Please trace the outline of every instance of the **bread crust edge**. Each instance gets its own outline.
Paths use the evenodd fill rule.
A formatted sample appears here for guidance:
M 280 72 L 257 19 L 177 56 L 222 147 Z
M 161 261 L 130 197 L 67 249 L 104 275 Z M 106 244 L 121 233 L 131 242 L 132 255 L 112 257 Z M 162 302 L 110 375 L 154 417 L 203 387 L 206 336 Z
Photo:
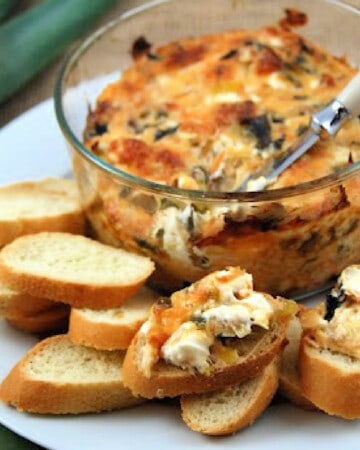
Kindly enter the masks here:
M 71 311 L 68 334 L 70 339 L 73 343 L 101 350 L 122 350 L 128 348 L 134 336 L 144 321 L 139 320 L 130 324 L 126 323 L 122 324 L 88 321 L 78 309 L 72 307 Z
M 326 356 L 321 354 L 321 348 L 314 346 L 312 339 L 307 333 L 301 338 L 299 357 L 299 370 L 301 387 L 306 397 L 320 409 L 331 415 L 339 416 L 348 419 L 353 419 L 360 418 L 360 371 L 348 371 L 342 370 L 334 365 L 331 361 L 326 359 Z

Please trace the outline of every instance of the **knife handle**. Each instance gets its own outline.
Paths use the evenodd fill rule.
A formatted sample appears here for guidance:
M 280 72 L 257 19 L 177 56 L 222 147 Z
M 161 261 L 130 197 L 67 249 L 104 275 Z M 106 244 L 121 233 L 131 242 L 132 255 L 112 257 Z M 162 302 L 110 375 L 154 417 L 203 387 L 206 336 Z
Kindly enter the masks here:
M 360 115 L 360 71 L 350 82 L 340 93 L 337 97 L 337 100 L 344 105 L 347 110 L 349 111 L 352 116 Z
M 320 133 L 322 129 L 332 136 L 336 134 L 347 119 L 351 116 L 356 116 L 360 114 L 360 71 L 357 74 L 338 95 L 335 99 L 330 102 L 325 108 L 313 114 L 311 122 L 311 127 L 316 133 Z

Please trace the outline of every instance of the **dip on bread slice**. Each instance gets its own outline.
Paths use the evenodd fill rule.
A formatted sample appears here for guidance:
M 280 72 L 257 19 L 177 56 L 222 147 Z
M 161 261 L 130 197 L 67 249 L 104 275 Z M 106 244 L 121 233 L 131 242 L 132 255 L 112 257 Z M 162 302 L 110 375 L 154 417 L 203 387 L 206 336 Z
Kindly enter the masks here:
M 247 378 L 257 376 L 281 349 L 285 341 L 286 328 L 291 317 L 297 308 L 294 303 L 262 293 L 253 290 L 252 276 L 239 268 L 233 267 L 212 273 L 190 286 L 172 294 L 170 298 L 160 298 L 152 308 L 149 319 L 142 326 L 129 347 L 123 366 L 124 384 L 128 386 L 134 394 L 149 398 L 170 396 L 215 390 L 238 383 Z
M 360 418 L 360 265 L 352 265 L 343 270 L 336 285 L 328 296 L 326 303 L 321 303 L 316 309 L 308 311 L 302 322 L 304 330 L 300 346 L 299 367 L 301 386 L 304 393 L 318 408 L 329 414 L 349 419 Z

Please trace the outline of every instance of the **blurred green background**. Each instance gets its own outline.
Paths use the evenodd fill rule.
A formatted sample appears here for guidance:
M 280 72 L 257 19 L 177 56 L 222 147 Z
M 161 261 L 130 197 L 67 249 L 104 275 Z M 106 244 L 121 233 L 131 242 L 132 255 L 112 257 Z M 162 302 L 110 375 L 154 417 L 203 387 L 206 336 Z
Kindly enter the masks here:
M 31 81 L 21 90 L 0 106 L 0 128 L 20 114 L 40 102 L 52 96 L 54 83 L 61 64 L 66 53 L 59 57 Z M 126 10 L 147 2 L 144 0 L 116 0 L 114 6 L 100 18 L 92 28 L 85 33 L 85 36 L 89 34 L 94 30 L 111 19 L 117 16 Z M 40 3 L 43 0 L 20 0 L 10 17 L 11 18 Z M 0 45 L 7 45 L 3 41 Z M 2 449 L 0 440 L 0 449 Z

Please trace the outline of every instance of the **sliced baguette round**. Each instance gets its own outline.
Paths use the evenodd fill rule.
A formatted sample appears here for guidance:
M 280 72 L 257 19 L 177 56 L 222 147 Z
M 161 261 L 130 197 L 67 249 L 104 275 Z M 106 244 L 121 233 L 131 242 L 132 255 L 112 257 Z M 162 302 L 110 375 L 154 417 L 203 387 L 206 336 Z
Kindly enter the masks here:
M 305 395 L 309 399 L 320 409 L 331 415 L 335 415 L 348 419 L 355 419 L 360 418 L 360 360 L 319 346 L 312 336 L 306 334 L 302 339 L 300 344 L 299 367 L 301 386 Z
M 32 315 L 24 315 L 20 314 L 16 315 L 9 315 L 6 319 L 9 324 L 22 331 L 30 333 L 53 333 L 67 330 L 70 311 L 68 305 L 59 304 L 47 310 L 42 311 Z
M 142 343 L 138 332 L 126 353 L 123 369 L 124 384 L 131 389 L 134 395 L 150 398 L 174 397 L 179 395 L 215 391 L 238 383 L 249 378 L 258 376 L 282 349 L 285 344 L 285 335 L 289 318 L 285 315 L 281 315 L 272 325 L 268 331 L 251 334 L 243 338 L 233 340 L 232 346 L 237 352 L 237 362 L 227 365 L 215 363 L 213 372 L 209 376 L 183 370 L 160 359 L 151 370 L 149 378 L 138 368 L 138 357 Z
M 95 412 L 124 408 L 141 403 L 143 400 L 132 396 L 130 391 L 123 386 L 121 372 L 121 367 L 123 359 L 123 352 L 106 352 L 79 346 L 72 344 L 66 335 L 59 335 L 44 340 L 31 349 L 11 371 L 0 386 L 0 397 L 5 403 L 15 406 L 18 410 L 43 414 L 75 414 Z
M 307 410 L 312 410 L 316 409 L 314 404 L 304 396 L 300 384 L 300 380 L 298 370 L 299 349 L 302 332 L 302 325 L 299 317 L 295 316 L 290 322 L 287 330 L 286 337 L 288 342 L 282 353 L 281 359 L 279 381 L 279 392 L 286 398 L 296 405 Z
M 143 287 L 136 295 L 117 308 L 102 310 L 80 309 L 72 308 L 71 311 L 69 327 L 69 337 L 73 343 L 103 350 L 112 350 L 127 349 L 134 336 L 140 327 L 148 318 L 150 309 L 158 295 L 153 291 L 147 288 Z
M 154 264 L 149 258 L 129 253 L 124 250 L 111 247 L 92 240 L 88 238 L 67 233 L 45 232 L 36 234 L 20 237 L 2 249 L 0 253 L 0 271 L 6 279 L 9 286 L 23 293 L 66 303 L 78 308 L 106 309 L 118 306 L 137 292 L 154 269 Z
M 71 180 L 50 178 L 39 181 L 25 182 L 8 185 L 0 188 L 0 248 L 21 235 L 36 233 L 42 231 L 60 231 L 78 234 L 83 234 L 85 221 L 81 206 L 79 201 L 78 192 L 75 182 Z
M 31 296 L 27 294 L 21 293 L 9 287 L 0 279 L 0 316 L 7 317 L 16 316 L 33 315 L 35 314 L 53 307 L 56 303 L 47 299 Z
M 182 417 L 187 426 L 194 431 L 210 435 L 224 435 L 236 432 L 253 423 L 269 405 L 277 389 L 279 370 L 278 358 L 275 358 L 258 376 L 222 390 L 209 393 L 190 395 L 181 397 L 181 405 Z

